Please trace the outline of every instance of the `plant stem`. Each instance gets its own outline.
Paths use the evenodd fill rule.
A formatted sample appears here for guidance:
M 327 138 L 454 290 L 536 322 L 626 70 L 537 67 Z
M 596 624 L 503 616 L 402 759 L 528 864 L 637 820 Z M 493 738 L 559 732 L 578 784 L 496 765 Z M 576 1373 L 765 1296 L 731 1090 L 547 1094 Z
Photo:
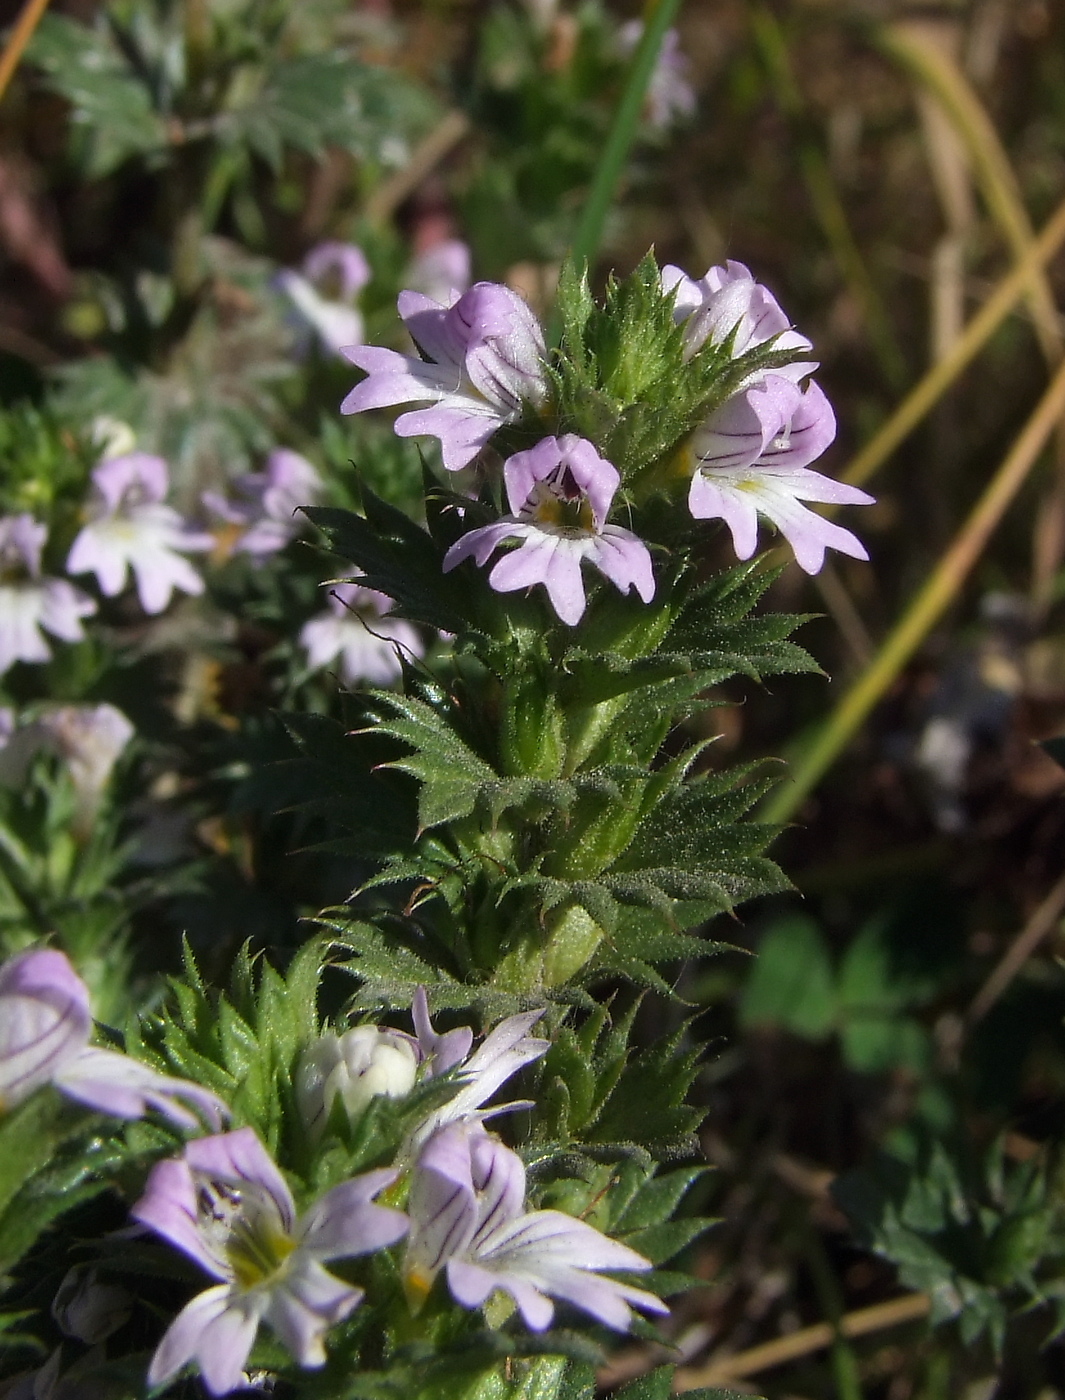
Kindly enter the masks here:
M 935 404 L 948 387 L 971 362 L 1027 291 L 1034 268 L 1043 266 L 1055 255 L 1065 238 L 1065 204 L 1063 200 L 1026 254 L 1002 280 L 968 324 L 948 355 L 932 367 L 902 401 L 888 420 L 842 471 L 841 478 L 851 484 L 862 485 L 871 477 Z
M 592 181 L 571 249 L 574 264 L 590 263 L 600 244 L 608 212 L 634 138 L 645 95 L 664 36 L 680 6 L 680 0 L 656 0 L 645 17 L 643 33 L 634 54 L 618 106 Z
M 776 16 L 765 4 L 753 9 L 750 18 L 754 38 L 770 80 L 777 103 L 793 126 L 800 170 L 806 184 L 811 206 L 841 275 L 860 306 L 871 346 L 890 387 L 900 391 L 909 377 L 907 363 L 899 347 L 883 301 L 868 270 L 826 158 L 809 117 L 803 97 L 792 68 L 786 37 Z
M 47 7 L 48 0 L 28 0 L 10 33 L 0 58 L 0 98 L 1 100 L 25 49 Z
M 885 25 L 877 34 L 881 48 L 896 60 L 935 98 L 967 149 L 988 208 L 1016 261 L 1020 263 L 1031 248 L 1033 233 L 1014 171 L 991 119 L 958 65 L 935 39 L 933 26 L 920 20 L 904 20 Z M 1030 269 L 1025 287 L 1043 354 L 1052 368 L 1062 356 L 1062 340 L 1053 293 L 1044 273 L 1037 267 Z
M 763 819 L 775 823 L 788 820 L 848 742 L 956 595 L 1065 410 L 1065 366 L 1059 369 L 1014 444 L 979 499 L 955 539 L 884 642 L 876 657 L 845 695 L 798 762 L 793 776 L 765 806 Z
M 830 1323 L 822 1322 L 730 1356 L 725 1356 L 702 1367 L 678 1368 L 674 1382 L 675 1393 L 724 1384 L 756 1374 L 831 1346 L 838 1331 Z M 838 1333 L 847 1338 L 854 1338 L 887 1328 L 919 1320 L 927 1316 L 930 1308 L 930 1297 L 924 1293 L 912 1293 L 846 1314 L 839 1320 Z

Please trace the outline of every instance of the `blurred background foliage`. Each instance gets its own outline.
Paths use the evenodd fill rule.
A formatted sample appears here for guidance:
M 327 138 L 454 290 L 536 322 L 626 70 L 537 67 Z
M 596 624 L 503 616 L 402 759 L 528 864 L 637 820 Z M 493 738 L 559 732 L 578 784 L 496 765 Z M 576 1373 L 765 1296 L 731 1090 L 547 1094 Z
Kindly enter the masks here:
M 772 811 L 788 822 L 775 851 L 797 890 L 753 905 L 711 933 L 753 953 L 675 970 L 689 1041 L 703 1045 L 704 1150 L 717 1169 L 692 1195 L 723 1221 L 690 1263 L 708 1285 L 686 1297 L 671 1323 L 686 1385 L 750 1385 L 766 1396 L 882 1400 L 1045 1400 L 1065 1392 L 1061 1146 L 1065 1137 L 1064 774 L 1050 740 L 1065 731 L 1065 440 L 1060 387 L 1040 435 L 981 531 L 971 513 L 1057 375 L 1065 343 L 1065 259 L 1048 254 L 963 366 L 963 331 L 1065 200 L 1065 4 L 1060 0 L 687 0 L 677 22 L 690 103 L 678 68 L 649 102 L 597 260 L 596 276 L 633 267 L 647 247 L 696 274 L 730 256 L 747 263 L 813 341 L 840 427 L 825 470 L 842 476 L 937 365 L 944 379 L 895 448 L 857 462 L 879 501 L 860 521 L 872 564 L 837 558 L 812 582 L 791 564 L 772 587 L 775 606 L 817 613 L 802 638 L 828 676 L 777 677 L 765 689 L 723 687 L 699 720 L 716 765 L 776 752 L 793 763 Z M 0 111 L 0 505 L 48 520 L 55 572 L 73 535 L 100 416 L 128 423 L 142 449 L 165 455 L 183 509 L 252 468 L 278 442 L 305 453 L 323 475 L 329 504 L 354 504 L 353 460 L 378 494 L 408 506 L 420 482 L 419 452 L 378 425 L 336 417 L 351 369 L 301 338 L 276 277 L 326 238 L 359 245 L 372 274 L 358 301 L 367 339 L 398 340 L 393 300 L 419 257 L 453 238 L 470 244 L 474 277 L 504 279 L 545 312 L 621 89 L 632 6 L 489 0 L 53 0 Z M 55 928 L 101 998 L 129 967 L 134 999 L 150 1004 L 159 972 L 177 970 L 183 932 L 210 973 L 221 977 L 245 938 L 282 960 L 302 937 L 300 919 L 345 898 L 359 877 L 309 793 L 277 712 L 293 704 L 343 719 L 334 679 L 306 672 L 294 640 L 337 562 L 301 541 L 261 568 L 220 547 L 206 593 L 148 621 L 120 598 L 105 605 L 91 637 L 4 678 L 8 703 L 113 702 L 138 730 L 89 841 L 70 835 L 68 780 L 47 755 L 0 792 L 0 942 L 6 953 Z M 649 997 L 636 1024 L 648 1042 L 680 1027 L 681 1008 Z M 607 1384 L 642 1373 L 663 1358 L 644 1344 L 617 1358 Z M 927 579 L 939 579 L 937 602 L 891 647 Z M 706 564 L 728 563 L 727 542 L 714 537 Z

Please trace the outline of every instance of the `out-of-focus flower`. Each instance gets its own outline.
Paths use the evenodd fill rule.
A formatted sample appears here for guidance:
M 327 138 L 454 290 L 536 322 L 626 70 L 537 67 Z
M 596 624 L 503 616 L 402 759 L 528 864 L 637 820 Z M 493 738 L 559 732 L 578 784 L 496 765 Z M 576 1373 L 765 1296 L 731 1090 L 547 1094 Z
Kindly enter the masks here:
M 663 131 L 693 116 L 697 105 L 696 95 L 688 80 L 689 62 L 680 45 L 680 36 L 676 29 L 669 28 L 663 37 L 645 95 L 645 104 L 648 123 L 654 130 Z M 644 27 L 642 20 L 634 19 L 623 24 L 618 32 L 618 46 L 622 55 L 628 57 L 634 52 L 642 36 Z
M 388 616 L 392 601 L 380 593 L 353 582 L 330 584 L 329 613 L 308 621 L 300 632 L 300 644 L 305 649 L 310 670 L 321 670 L 339 657 L 341 677 L 348 685 L 366 681 L 375 685 L 389 685 L 403 673 L 397 647 L 416 657 L 424 654 L 424 644 L 417 630 L 405 620 Z
M 701 280 L 690 279 L 678 266 L 666 265 L 662 270 L 663 291 L 674 292 L 674 321 L 683 326 L 686 354 L 692 356 L 708 342 L 718 345 L 731 340 L 731 357 L 736 358 L 776 337 L 773 349 L 795 353 L 795 361 L 772 371 L 797 383 L 818 368 L 817 362 L 807 359 L 813 345 L 793 328 L 774 297 L 762 284 L 756 282 L 747 267 L 738 262 L 730 261 L 723 267 L 711 267 Z
M 307 332 L 315 334 L 327 352 L 334 355 L 359 342 L 363 334 L 363 319 L 356 305 L 357 294 L 371 280 L 371 270 L 363 253 L 357 246 L 337 241 L 325 241 L 312 248 L 303 261 L 301 273 L 287 268 L 276 276 L 276 284 L 288 297 Z
M 410 265 L 407 276 L 410 289 L 423 294 L 435 302 L 448 306 L 470 286 L 471 254 L 468 244 L 458 239 L 445 239 L 417 254 Z
M 0 517 L 0 676 L 17 661 L 42 662 L 51 658 L 51 649 L 42 634 L 43 630 L 64 641 L 78 641 L 84 637 L 81 619 L 95 613 L 97 604 L 68 581 L 40 576 L 41 554 L 47 534 L 46 527 L 25 513 L 16 516 Z
M 159 1162 L 149 1175 L 144 1194 L 131 1211 L 133 1217 L 189 1256 L 219 1283 L 194 1297 L 169 1327 L 156 1350 L 148 1374 L 149 1386 L 161 1385 L 194 1360 L 208 1391 L 217 1397 L 242 1385 L 243 1369 L 261 1321 L 266 1321 L 301 1367 L 319 1367 L 325 1363 L 324 1337 L 329 1328 L 347 1317 L 362 1300 L 363 1290 L 341 1281 L 322 1266 L 327 1261 L 367 1254 L 393 1244 L 407 1232 L 408 1220 L 402 1212 L 373 1204 L 371 1199 L 396 1178 L 392 1170 L 375 1171 L 340 1184 L 324 1194 L 299 1219 L 286 1182 L 250 1128 L 189 1142 L 182 1157 Z
M 61 951 L 37 948 L 14 956 L 0 966 L 0 1113 L 8 1111 L 48 1082 L 65 1095 L 90 1108 L 120 1118 L 139 1118 L 152 1108 L 183 1128 L 196 1129 L 200 1124 L 196 1114 L 217 1129 L 228 1110 L 213 1093 L 187 1081 L 164 1076 L 124 1054 L 88 1046 L 92 1023 L 87 989 Z M 193 1114 L 180 1100 L 192 1105 Z
M 788 540 L 802 569 L 813 575 L 822 567 L 826 548 L 833 548 L 861 560 L 869 557 L 855 534 L 803 507 L 802 500 L 839 504 L 870 504 L 874 498 L 859 489 L 809 470 L 807 464 L 821 455 L 835 436 L 835 417 L 823 392 L 812 381 L 803 392 L 792 380 L 772 372 L 747 389 L 731 397 L 694 435 L 690 446 L 696 465 L 689 492 L 689 507 L 694 518 L 722 518 L 729 527 L 738 559 L 748 559 L 756 549 L 759 513 L 771 521 Z
M 648 547 L 630 531 L 605 523 L 621 477 L 611 463 L 600 457 L 591 443 L 570 433 L 560 438 L 548 437 L 529 450 L 512 455 L 504 465 L 504 477 L 511 514 L 490 525 L 468 532 L 447 551 L 443 567 L 446 572 L 470 556 L 482 567 L 497 547 L 514 538 L 522 542 L 519 549 L 509 552 L 495 564 L 489 576 L 489 584 L 500 593 L 543 584 L 561 621 L 574 626 L 585 612 L 586 600 L 581 570 L 582 560 L 588 560 L 624 593 L 634 588 L 645 603 L 653 599 L 655 586 Z
M 98 415 L 92 421 L 90 435 L 92 443 L 100 449 L 101 460 L 128 455 L 136 449 L 136 436 L 131 426 L 126 422 L 109 415 Z
M 95 1267 L 80 1264 L 70 1269 L 64 1277 L 54 1297 L 51 1308 L 52 1317 L 64 1334 L 91 1345 L 102 1341 L 123 1326 L 131 1314 L 134 1298 L 125 1288 L 102 1282 Z
M 135 733 L 134 727 L 122 712 L 110 704 L 104 703 L 96 706 L 60 706 L 43 711 L 36 722 L 66 762 L 81 808 L 86 816 L 94 813 L 117 760 Z
M 480 1308 L 497 1289 L 511 1296 L 528 1328 L 543 1332 L 554 1318 L 554 1299 L 568 1302 L 607 1326 L 624 1332 L 632 1324 L 632 1307 L 662 1315 L 669 1310 L 655 1295 L 603 1276 L 598 1270 L 646 1271 L 652 1267 L 647 1259 L 580 1220 L 554 1210 L 525 1211 L 525 1170 L 520 1158 L 477 1124 L 457 1123 L 438 1131 L 423 1149 L 412 1171 L 409 1207 L 411 1224 L 405 1264 L 405 1282 L 413 1304 L 423 1301 L 441 1268 L 445 1271 L 450 1294 L 463 1308 Z
M 303 456 L 288 449 L 278 448 L 268 455 L 263 472 L 246 474 L 235 481 L 236 488 L 245 499 L 234 503 L 216 492 L 203 492 L 203 504 L 229 524 L 241 528 L 233 547 L 236 551 L 262 556 L 278 551 L 294 538 L 300 527 L 300 519 L 294 515 L 299 507 L 316 503 L 321 494 L 322 481 L 314 466 Z
M 125 586 L 131 568 L 144 612 L 157 614 L 166 608 L 175 589 L 194 595 L 203 592 L 203 580 L 183 554 L 211 549 L 212 536 L 188 530 L 178 513 L 163 503 L 168 490 L 168 470 L 162 458 L 138 452 L 103 460 L 92 471 L 92 490 L 86 508 L 88 522 L 76 536 L 66 563 L 69 574 L 93 572 L 104 596 L 116 596 Z
M 345 357 L 369 374 L 342 402 L 341 412 L 350 413 L 408 403 L 428 403 L 434 406 L 402 414 L 394 424 L 399 436 L 429 435 L 440 439 L 445 468 L 454 471 L 466 466 L 500 426 L 520 419 L 525 403 L 540 405 L 548 392 L 544 375 L 545 350 L 542 331 L 533 313 L 517 294 L 500 284 L 480 282 L 447 307 L 414 290 L 400 293 L 398 309 L 424 360 L 367 344 L 346 349 Z
M 13 712 L 0 712 L 0 786 L 20 787 L 35 755 L 43 749 L 55 752 L 64 760 L 71 778 L 76 801 L 75 826 L 81 834 L 91 826 L 115 763 L 135 731 L 126 716 L 108 703 L 95 706 L 50 706 L 28 722 L 16 727 Z
M 374 1097 L 403 1097 L 414 1087 L 418 1066 L 418 1052 L 411 1037 L 386 1027 L 360 1025 L 340 1034 L 327 1033 L 308 1046 L 301 1057 L 295 1080 L 297 1102 L 304 1121 L 312 1134 L 320 1135 L 335 1101 L 339 1096 L 349 1117 L 358 1118 Z

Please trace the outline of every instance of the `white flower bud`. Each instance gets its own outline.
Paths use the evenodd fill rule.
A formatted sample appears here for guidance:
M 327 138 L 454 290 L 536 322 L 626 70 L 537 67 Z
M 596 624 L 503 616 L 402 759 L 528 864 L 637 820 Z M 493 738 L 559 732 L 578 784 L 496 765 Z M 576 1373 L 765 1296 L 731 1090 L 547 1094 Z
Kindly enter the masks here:
M 322 1036 L 304 1051 L 297 1073 L 295 1088 L 300 1111 L 309 1128 L 316 1133 L 323 1131 L 334 1101 L 339 1095 L 350 1118 L 359 1116 L 375 1096 L 402 1097 L 414 1087 L 419 1057 L 412 1039 L 400 1032 L 363 1024 L 340 1035 L 329 1033 Z

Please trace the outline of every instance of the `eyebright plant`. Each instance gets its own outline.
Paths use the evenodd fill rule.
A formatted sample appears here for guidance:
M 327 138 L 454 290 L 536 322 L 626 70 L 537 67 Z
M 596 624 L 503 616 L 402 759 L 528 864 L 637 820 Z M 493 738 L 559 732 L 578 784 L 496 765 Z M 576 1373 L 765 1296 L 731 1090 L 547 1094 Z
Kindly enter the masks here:
M 437 268 L 438 283 L 399 296 L 405 343 L 342 347 L 362 375 L 342 404 L 346 415 L 400 408 L 395 434 L 421 439 L 426 459 L 421 510 L 408 515 L 362 486 L 358 511 L 315 504 L 328 485 L 305 459 L 285 450 L 204 506 L 223 523 L 212 543 L 167 505 L 165 464 L 136 450 L 100 462 L 67 566 L 92 572 L 110 596 L 133 574 L 146 613 L 212 584 L 185 557 L 202 549 L 259 567 L 294 540 L 299 504 L 330 552 L 327 612 L 305 618 L 297 638 L 311 670 L 338 669 L 344 718 L 294 706 L 287 712 L 289 809 L 325 837 L 352 890 L 344 903 L 320 909 L 285 971 L 241 953 L 225 994 L 208 986 L 190 951 L 168 994 L 120 1028 L 92 1028 L 88 990 L 58 948 L 20 950 L 0 970 L 0 1266 L 12 1276 L 11 1309 L 36 1308 L 66 1178 L 87 1190 L 78 1264 L 138 1301 L 106 1339 L 101 1385 L 123 1395 L 190 1380 L 213 1396 L 275 1383 L 306 1397 L 554 1397 L 587 1392 L 611 1332 L 651 1335 L 688 1277 L 663 1267 L 708 1226 L 684 1198 L 702 1174 L 689 1092 L 699 1066 L 685 1027 L 647 1050 L 629 1043 L 641 989 L 669 995 L 668 964 L 718 952 L 710 921 L 745 900 L 787 887 L 765 850 L 774 832 L 747 816 L 768 785 L 756 769 L 726 770 L 688 723 L 725 679 L 760 680 L 813 665 L 789 636 L 797 620 L 756 609 L 780 566 L 753 558 L 760 525 L 779 531 L 802 567 L 815 572 L 829 547 L 864 558 L 858 538 L 803 502 L 862 503 L 869 498 L 810 469 L 836 431 L 809 344 L 747 270 L 734 262 L 695 281 L 648 258 L 596 302 L 580 269 L 563 270 L 556 347 L 514 290 Z M 353 327 L 359 267 L 335 247 L 304 272 L 339 277 Z

